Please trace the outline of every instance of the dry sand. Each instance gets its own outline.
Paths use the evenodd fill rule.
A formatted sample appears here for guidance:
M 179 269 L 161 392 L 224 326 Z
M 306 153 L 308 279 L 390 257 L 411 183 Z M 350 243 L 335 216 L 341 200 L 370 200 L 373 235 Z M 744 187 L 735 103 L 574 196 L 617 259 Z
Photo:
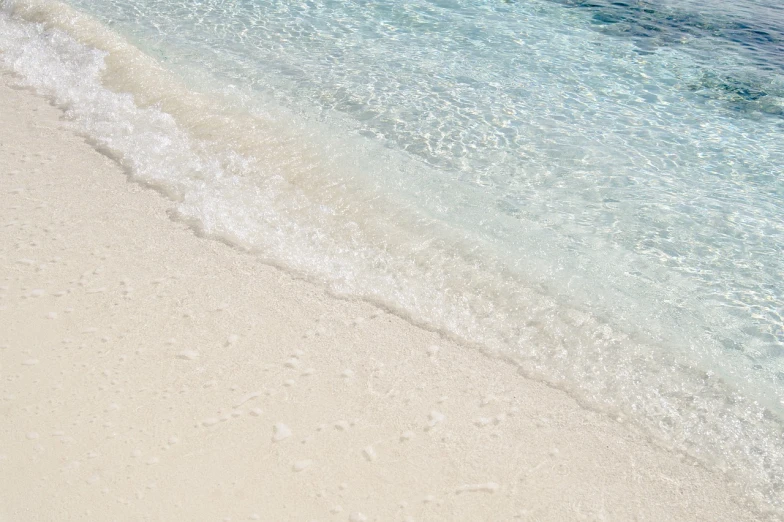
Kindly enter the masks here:
M 726 478 L 652 444 L 624 424 L 585 409 L 562 392 L 522 377 L 512 365 L 451 342 L 364 303 L 334 299 L 320 288 L 292 277 L 220 242 L 197 237 L 190 228 L 169 218 L 171 203 L 154 191 L 130 182 L 118 165 L 98 152 L 63 124 L 61 111 L 29 91 L 11 88 L 13 77 L 3 75 L 0 87 L 0 521 L 122 520 L 707 520 L 756 520 L 756 515 L 734 500 Z

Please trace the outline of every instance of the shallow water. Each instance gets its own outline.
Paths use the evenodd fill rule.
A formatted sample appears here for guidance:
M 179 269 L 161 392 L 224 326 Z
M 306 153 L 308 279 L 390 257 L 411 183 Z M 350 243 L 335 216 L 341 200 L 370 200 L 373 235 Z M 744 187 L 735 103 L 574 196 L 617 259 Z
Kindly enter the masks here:
M 49 2 L 3 0 L 0 18 L 0 62 L 65 107 L 76 128 L 121 162 L 136 179 L 159 188 L 175 200 L 179 214 L 202 231 L 258 253 L 263 259 L 328 286 L 334 293 L 370 299 L 416 322 L 516 360 L 527 374 L 561 386 L 588 405 L 608 410 L 647 431 L 654 438 L 728 472 L 761 507 L 780 509 L 784 480 L 784 178 L 784 10 L 770 3 L 747 1 L 724 5 L 690 2 L 531 1 L 297 2 L 212 0 L 195 3 L 112 0 Z

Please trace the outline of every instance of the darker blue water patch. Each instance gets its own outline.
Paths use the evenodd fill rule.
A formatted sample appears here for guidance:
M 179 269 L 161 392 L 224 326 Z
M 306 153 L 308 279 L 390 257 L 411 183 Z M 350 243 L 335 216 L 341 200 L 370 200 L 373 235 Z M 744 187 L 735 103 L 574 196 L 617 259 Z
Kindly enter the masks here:
M 633 40 L 640 55 L 651 54 L 663 47 L 677 47 L 693 56 L 702 70 L 685 84 L 688 90 L 704 98 L 726 102 L 730 108 L 740 114 L 757 114 L 784 117 L 784 83 L 781 76 L 784 71 L 784 8 L 745 0 L 719 6 L 706 1 L 691 5 L 685 0 L 676 6 L 639 1 L 579 0 L 552 0 L 566 7 L 585 10 L 591 13 L 591 21 L 596 29 L 604 34 Z M 742 68 L 721 68 L 717 63 L 725 52 L 741 56 L 744 62 Z
M 698 80 L 687 83 L 687 88 L 696 94 L 709 98 L 725 102 L 732 109 L 742 114 L 758 114 L 784 117 L 784 94 L 781 87 L 772 83 L 765 78 L 758 75 L 735 76 L 718 73 L 711 71 L 703 71 Z
M 632 38 L 645 49 L 654 46 L 682 45 L 695 38 L 700 39 L 710 38 L 718 42 L 720 46 L 736 47 L 747 55 L 758 67 L 784 71 L 784 8 L 741 2 L 719 6 L 705 2 L 693 7 L 685 3 L 683 7 L 638 1 L 580 0 L 552 0 L 566 7 L 584 9 L 591 12 L 592 20 L 603 33 Z

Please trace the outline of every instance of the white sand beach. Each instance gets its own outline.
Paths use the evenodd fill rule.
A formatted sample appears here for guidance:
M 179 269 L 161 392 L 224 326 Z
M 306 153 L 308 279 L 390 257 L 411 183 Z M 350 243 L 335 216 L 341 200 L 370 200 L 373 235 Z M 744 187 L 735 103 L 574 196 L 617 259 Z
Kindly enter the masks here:
M 131 182 L 119 166 L 69 129 L 60 110 L 4 75 L 0 89 L 0 521 L 251 520 L 672 520 L 739 521 L 760 519 L 726 477 L 651 442 L 623 421 L 585 409 L 563 392 L 524 378 L 512 364 L 454 343 L 363 302 L 341 300 L 222 242 L 199 237 L 185 224 L 170 217 L 172 203 L 157 192 Z

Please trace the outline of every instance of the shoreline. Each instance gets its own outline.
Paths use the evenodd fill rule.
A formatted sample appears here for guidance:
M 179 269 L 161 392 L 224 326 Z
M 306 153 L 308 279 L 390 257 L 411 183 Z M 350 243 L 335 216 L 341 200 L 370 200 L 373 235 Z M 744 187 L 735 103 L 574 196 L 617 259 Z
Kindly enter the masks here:
M 189 227 L 168 217 L 173 205 L 157 193 L 128 181 L 121 168 L 61 124 L 62 112 L 31 92 L 9 88 L 14 79 L 5 75 L 0 86 L 0 190 L 6 203 L 0 209 L 0 275 L 0 355 L 0 395 L 4 422 L 0 432 L 0 520 L 90 519 L 299 520 L 508 520 L 650 519 L 713 520 L 756 520 L 761 515 L 742 505 L 723 476 L 657 447 L 626 426 L 582 407 L 563 392 L 524 378 L 511 364 L 462 347 L 365 303 L 341 300 L 223 243 L 197 237 Z

